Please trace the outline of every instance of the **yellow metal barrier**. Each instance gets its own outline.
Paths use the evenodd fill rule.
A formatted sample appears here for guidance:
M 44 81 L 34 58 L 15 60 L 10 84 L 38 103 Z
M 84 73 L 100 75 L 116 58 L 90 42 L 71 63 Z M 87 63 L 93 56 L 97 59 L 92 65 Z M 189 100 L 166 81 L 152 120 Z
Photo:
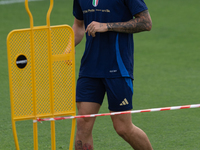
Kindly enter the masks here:
M 8 62 L 9 74 L 10 94 L 13 132 L 16 148 L 18 150 L 19 150 L 19 146 L 16 129 L 15 125 L 16 121 L 29 120 L 35 120 L 38 118 L 62 116 L 71 115 L 76 116 L 75 97 L 75 63 L 74 40 L 74 34 L 72 29 L 69 25 L 50 26 L 50 16 L 53 6 L 53 0 L 50 0 L 50 6 L 46 18 L 47 25 L 34 27 L 33 18 L 28 6 L 28 0 L 25 0 L 25 7 L 30 19 L 30 28 L 26 29 L 12 30 L 7 37 L 7 44 Z M 55 133 L 55 122 L 51 120 L 51 136 L 52 150 L 56 150 Z M 37 122 L 33 123 L 34 146 L 34 150 L 38 150 L 38 139 Z M 73 149 L 75 126 L 75 119 L 72 119 L 72 125 L 69 150 Z

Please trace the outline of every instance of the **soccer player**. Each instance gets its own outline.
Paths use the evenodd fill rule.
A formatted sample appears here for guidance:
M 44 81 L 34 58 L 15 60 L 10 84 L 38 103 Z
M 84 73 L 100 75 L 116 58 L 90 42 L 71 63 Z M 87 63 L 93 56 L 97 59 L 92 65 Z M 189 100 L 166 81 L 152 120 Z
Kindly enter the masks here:
M 76 97 L 78 115 L 97 114 L 100 108 L 106 91 L 108 100 L 109 108 L 109 112 L 124 111 L 132 110 L 133 80 L 133 63 L 134 65 L 133 56 L 134 51 L 133 34 L 143 31 L 150 31 L 152 26 L 151 18 L 144 0 L 74 0 L 73 9 L 74 21 L 73 28 L 75 35 L 75 45 L 79 44 L 86 33 L 86 38 L 85 51 L 81 61 L 81 65 L 79 74 L 79 78 L 77 82 Z M 132 123 L 131 114 L 119 115 L 111 116 L 114 128 L 118 134 L 136 150 L 152 150 L 152 147 L 148 138 L 144 131 L 137 127 Z M 92 131 L 95 120 L 95 118 L 77 118 L 77 129 L 75 141 L 75 150 L 93 150 L 93 144 Z

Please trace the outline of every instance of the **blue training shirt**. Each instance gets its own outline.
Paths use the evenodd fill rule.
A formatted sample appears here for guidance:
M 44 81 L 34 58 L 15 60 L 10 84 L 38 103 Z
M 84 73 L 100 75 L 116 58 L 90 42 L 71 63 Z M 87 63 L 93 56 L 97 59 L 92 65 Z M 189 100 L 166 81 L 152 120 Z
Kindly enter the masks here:
M 96 33 L 96 37 L 89 36 L 86 32 L 86 40 L 85 51 L 83 56 L 81 60 L 81 65 L 79 75 L 81 77 L 106 78 L 127 77 L 131 77 L 133 80 L 133 70 L 134 62 L 133 58 L 134 50 L 133 34 L 113 32 L 109 31 L 109 32 L 100 33 Z M 135 14 L 139 13 L 147 9 L 147 7 L 143 0 L 74 0 L 73 10 L 73 14 L 77 20 L 84 20 L 85 28 L 93 21 L 104 23 L 121 22 L 125 22 L 131 20 Z

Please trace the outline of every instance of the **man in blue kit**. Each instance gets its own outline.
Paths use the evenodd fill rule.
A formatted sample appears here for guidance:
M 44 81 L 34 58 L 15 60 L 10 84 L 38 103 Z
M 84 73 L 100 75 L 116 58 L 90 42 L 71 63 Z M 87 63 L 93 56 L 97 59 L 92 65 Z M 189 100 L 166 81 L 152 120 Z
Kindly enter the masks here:
M 134 48 L 133 37 L 133 33 L 137 33 L 143 31 L 150 31 L 152 26 L 151 18 L 146 5 L 143 0 L 74 0 L 73 10 L 74 20 L 73 28 L 75 36 L 75 45 L 79 44 L 86 33 L 86 40 L 85 51 L 81 61 L 81 65 L 79 74 L 79 78 L 77 82 L 76 100 L 77 102 L 78 115 L 97 114 L 103 101 L 105 93 L 107 93 L 109 108 L 110 112 L 123 111 L 127 111 L 132 109 L 133 81 L 133 63 L 134 65 L 133 56 Z M 114 128 L 118 134 L 136 150 L 152 150 L 152 147 L 146 134 L 132 123 L 131 114 L 119 115 L 111 116 Z M 77 118 L 77 131 L 75 141 L 75 150 L 93 150 L 93 144 L 92 131 L 95 120 L 95 118 Z

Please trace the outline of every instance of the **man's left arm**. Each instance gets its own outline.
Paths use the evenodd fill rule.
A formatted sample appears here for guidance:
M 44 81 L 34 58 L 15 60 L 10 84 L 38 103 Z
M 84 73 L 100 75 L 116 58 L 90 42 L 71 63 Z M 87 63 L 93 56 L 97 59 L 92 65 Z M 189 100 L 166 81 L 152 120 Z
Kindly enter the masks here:
M 93 21 L 93 22 L 89 24 L 86 30 L 87 33 L 88 31 L 88 34 L 93 36 L 94 38 L 96 32 L 103 32 L 112 31 L 116 32 L 131 33 L 136 33 L 144 31 L 150 31 L 152 27 L 152 21 L 149 13 L 148 10 L 146 10 L 139 13 L 134 16 L 135 18 L 130 20 L 126 22 L 107 23 L 101 23 Z

